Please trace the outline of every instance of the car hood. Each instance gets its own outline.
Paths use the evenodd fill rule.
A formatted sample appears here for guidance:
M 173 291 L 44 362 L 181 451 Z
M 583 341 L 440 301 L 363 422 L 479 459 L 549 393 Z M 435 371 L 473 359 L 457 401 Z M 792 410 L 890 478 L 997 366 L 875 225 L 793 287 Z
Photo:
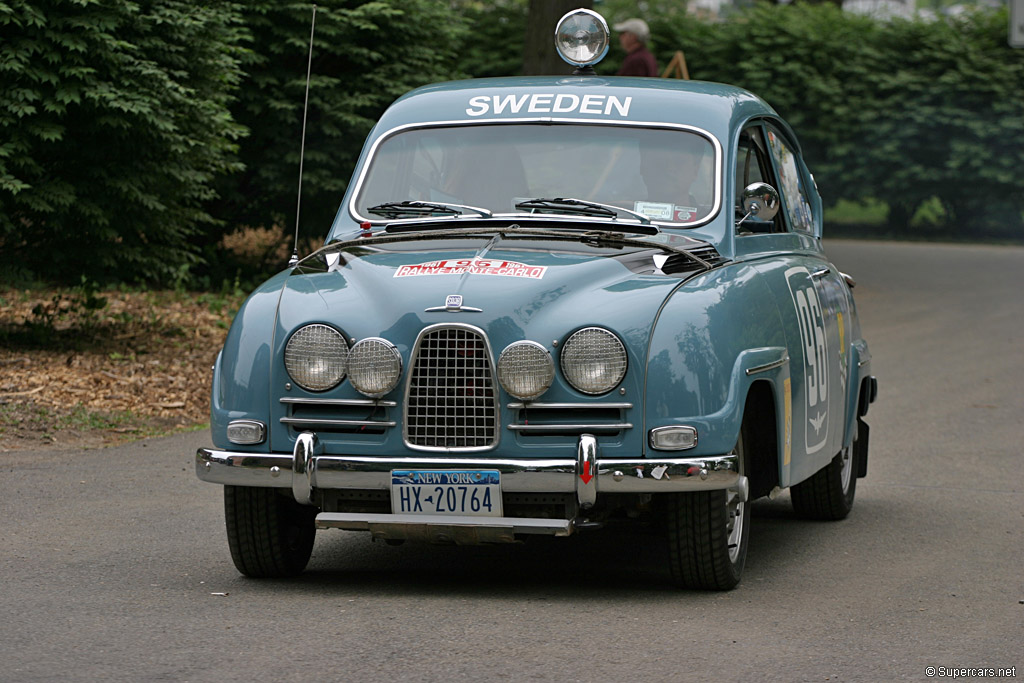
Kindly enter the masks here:
M 350 338 L 384 337 L 403 350 L 411 346 L 422 327 L 437 323 L 465 323 L 485 330 L 496 353 L 514 340 L 531 339 L 549 347 L 583 325 L 602 325 L 617 333 L 638 355 L 645 349 L 651 325 L 667 295 L 681 284 L 681 277 L 658 272 L 653 257 L 660 249 L 598 247 L 532 242 L 528 244 L 477 239 L 350 248 L 339 253 L 325 253 L 326 263 L 317 268 L 299 267 L 287 279 L 278 310 L 278 348 L 294 328 L 314 321 L 334 325 Z

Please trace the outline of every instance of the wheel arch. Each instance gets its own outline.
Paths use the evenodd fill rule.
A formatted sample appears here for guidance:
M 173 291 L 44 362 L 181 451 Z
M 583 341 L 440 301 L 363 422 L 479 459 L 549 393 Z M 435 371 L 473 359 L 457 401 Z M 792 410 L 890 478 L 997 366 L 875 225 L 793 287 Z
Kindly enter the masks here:
M 785 445 L 780 439 L 779 421 L 775 389 L 772 382 L 762 378 L 751 383 L 745 400 L 741 427 L 748 459 L 748 475 L 751 500 L 766 496 L 780 484 L 780 452 L 784 452 Z

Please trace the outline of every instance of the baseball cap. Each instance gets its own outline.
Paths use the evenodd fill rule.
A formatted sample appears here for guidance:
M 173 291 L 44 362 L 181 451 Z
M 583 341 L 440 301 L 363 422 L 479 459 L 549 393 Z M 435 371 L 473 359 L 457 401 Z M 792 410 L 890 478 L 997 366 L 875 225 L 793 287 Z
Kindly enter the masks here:
M 634 34 L 640 42 L 645 42 L 649 39 L 650 33 L 648 25 L 644 20 L 637 18 L 632 18 L 624 21 L 613 26 L 614 30 L 618 32 L 629 32 Z

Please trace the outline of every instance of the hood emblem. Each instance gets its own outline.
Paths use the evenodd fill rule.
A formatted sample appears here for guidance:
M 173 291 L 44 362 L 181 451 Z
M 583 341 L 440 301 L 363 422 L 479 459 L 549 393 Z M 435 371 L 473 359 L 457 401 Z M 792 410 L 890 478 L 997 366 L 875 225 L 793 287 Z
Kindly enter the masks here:
M 425 309 L 425 312 L 482 312 L 482 309 L 473 307 L 463 306 L 463 296 L 458 294 L 451 294 L 446 297 L 445 305 Z

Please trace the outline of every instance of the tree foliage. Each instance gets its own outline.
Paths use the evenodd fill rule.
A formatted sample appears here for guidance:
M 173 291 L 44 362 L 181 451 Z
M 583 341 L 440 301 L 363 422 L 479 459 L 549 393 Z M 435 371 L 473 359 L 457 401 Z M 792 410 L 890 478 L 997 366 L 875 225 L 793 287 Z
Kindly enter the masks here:
M 526 32 L 524 38 L 523 61 L 523 75 L 570 75 L 574 68 L 566 63 L 558 54 L 552 36 L 560 18 L 567 13 L 578 8 L 591 9 L 593 4 L 592 0 L 529 0 L 528 23 L 532 30 Z
M 462 37 L 465 25 L 444 4 L 430 0 L 378 0 L 370 3 L 347 0 L 320 0 L 317 4 L 302 188 L 301 225 L 303 234 L 322 239 L 334 217 L 366 135 L 387 106 L 400 95 L 417 86 L 459 76 L 455 63 L 455 49 Z M 245 3 L 241 17 L 251 36 L 244 77 L 232 110 L 235 120 L 251 131 L 242 143 L 239 158 L 246 168 L 242 173 L 224 177 L 217 187 L 222 198 L 209 206 L 231 228 L 242 226 L 279 227 L 294 231 L 301 137 L 312 7 L 307 3 L 261 0 Z
M 491 0 L 487 2 L 476 0 L 456 0 L 459 4 L 459 14 L 465 17 L 468 27 L 465 40 L 460 43 L 458 51 L 458 64 L 461 71 L 467 76 L 476 78 L 521 75 L 523 71 L 523 55 L 529 15 L 527 0 Z
M 78 282 L 82 276 L 103 280 L 171 280 L 196 258 L 186 241 L 213 218 L 202 207 L 211 197 L 214 178 L 237 167 L 234 142 L 243 132 L 227 111 L 231 90 L 239 79 L 238 49 L 240 30 L 231 4 L 201 6 L 179 0 L 151 0 L 136 3 L 95 0 L 0 0 L 0 167 L 0 257 L 6 270 L 17 268 L 52 280 Z

